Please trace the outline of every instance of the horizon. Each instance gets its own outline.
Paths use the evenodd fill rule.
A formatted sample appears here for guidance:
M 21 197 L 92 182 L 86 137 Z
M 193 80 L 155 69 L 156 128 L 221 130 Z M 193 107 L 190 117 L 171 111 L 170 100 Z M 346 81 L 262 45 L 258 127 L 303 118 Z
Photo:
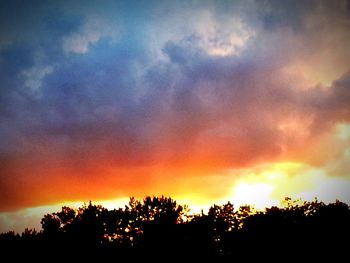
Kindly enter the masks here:
M 248 204 L 260 209 L 271 206 L 280 206 L 285 197 L 310 201 L 315 199 L 329 204 L 337 200 L 350 203 L 350 26 L 350 2 L 345 0 L 333 1 L 320 0 L 310 1 L 177 1 L 166 3 L 159 1 L 51 1 L 5 1 L 0 2 L 0 201 L 0 232 L 38 225 L 37 219 L 65 204 L 78 205 L 91 200 L 111 207 L 119 205 L 130 197 L 168 196 L 197 210 L 230 201 L 236 206 Z

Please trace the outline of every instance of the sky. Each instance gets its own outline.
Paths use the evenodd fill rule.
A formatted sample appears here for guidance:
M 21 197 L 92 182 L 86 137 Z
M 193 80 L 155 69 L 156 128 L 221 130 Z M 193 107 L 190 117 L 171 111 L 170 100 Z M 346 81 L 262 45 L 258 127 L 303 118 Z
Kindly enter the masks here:
M 57 211 L 61 205 L 77 206 L 90 200 L 111 208 L 126 204 L 129 196 L 166 195 L 192 207 L 193 212 L 212 205 L 231 201 L 236 206 L 250 203 L 258 208 L 279 204 L 284 197 L 331 202 L 337 199 L 350 203 L 350 1 L 283 1 L 273 0 L 221 1 L 11 1 L 0 0 L 0 231 L 23 230 L 25 226 L 40 228 L 40 219 L 44 213 Z

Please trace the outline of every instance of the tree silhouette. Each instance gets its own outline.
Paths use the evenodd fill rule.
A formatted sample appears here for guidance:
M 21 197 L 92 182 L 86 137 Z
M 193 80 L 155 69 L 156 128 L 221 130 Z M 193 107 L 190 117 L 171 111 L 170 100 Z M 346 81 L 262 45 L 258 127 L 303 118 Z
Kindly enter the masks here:
M 150 257 L 156 248 L 158 250 L 157 254 L 168 254 L 174 249 L 175 243 L 177 243 L 178 238 L 177 234 L 178 224 L 183 223 L 183 218 L 186 214 L 188 210 L 186 206 L 178 205 L 175 200 L 164 196 L 158 197 L 149 197 L 149 196 L 140 201 L 136 200 L 135 198 L 131 198 L 129 203 L 131 218 L 129 232 L 132 238 L 133 244 L 137 246 L 141 254 L 148 254 Z
M 61 211 L 44 215 L 41 221 L 43 230 L 25 229 L 21 235 L 11 232 L 0 234 L 0 246 L 4 258 L 8 256 L 15 260 L 32 259 L 36 261 L 52 259 L 52 255 L 58 255 L 65 261 L 111 261 L 125 259 L 132 261 L 136 260 L 181 261 L 199 261 L 228 262 L 243 260 L 301 260 L 314 261 L 315 259 L 329 257 L 334 261 L 348 257 L 346 240 L 350 234 L 350 210 L 347 204 L 339 201 L 329 204 L 325 204 L 316 200 L 303 203 L 299 200 L 285 199 L 285 207 L 271 207 L 261 211 L 256 211 L 247 205 L 237 209 L 229 202 L 223 205 L 214 205 L 205 213 L 189 215 L 187 206 L 182 206 L 169 197 L 147 197 L 141 200 L 130 198 L 129 204 L 122 208 L 112 210 L 90 203 L 78 209 L 62 207 Z
M 57 237 L 59 234 L 61 226 L 61 222 L 59 217 L 54 213 L 52 214 L 47 214 L 42 218 L 41 223 L 43 231 L 43 234 L 50 238 L 57 238 Z

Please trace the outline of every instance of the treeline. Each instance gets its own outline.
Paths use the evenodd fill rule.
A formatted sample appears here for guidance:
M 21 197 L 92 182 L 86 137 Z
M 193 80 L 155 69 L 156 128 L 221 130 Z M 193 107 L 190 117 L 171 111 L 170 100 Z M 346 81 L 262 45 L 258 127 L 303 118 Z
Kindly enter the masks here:
M 283 208 L 273 207 L 257 212 L 249 206 L 243 206 L 237 209 L 230 203 L 222 205 L 213 205 L 208 212 L 195 215 L 190 214 L 187 206 L 177 204 L 175 200 L 165 197 L 147 197 L 141 201 L 131 198 L 129 204 L 124 208 L 109 210 L 99 205 L 88 204 L 78 209 L 63 207 L 61 211 L 45 215 L 41 221 L 42 231 L 27 229 L 21 234 L 10 232 L 0 234 L 1 256 L 12 260 L 23 259 L 40 261 L 45 260 L 75 261 L 79 262 L 94 260 L 98 262 L 123 260 L 136 261 L 147 260 L 164 262 L 189 261 L 195 262 L 206 260 L 217 262 L 231 262 L 244 259 L 250 261 L 256 259 L 262 260 L 285 261 L 292 259 L 301 261 L 329 257 L 333 259 L 348 259 L 348 248 L 350 233 L 350 210 L 348 204 L 338 201 L 329 205 L 318 201 L 299 203 L 286 198 L 287 206 Z

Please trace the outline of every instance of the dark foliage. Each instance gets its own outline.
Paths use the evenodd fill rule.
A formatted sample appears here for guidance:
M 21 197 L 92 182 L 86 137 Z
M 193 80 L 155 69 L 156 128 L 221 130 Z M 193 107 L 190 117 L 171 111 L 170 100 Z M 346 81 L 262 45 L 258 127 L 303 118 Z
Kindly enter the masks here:
M 341 259 L 348 260 L 347 248 L 350 231 L 350 210 L 348 205 L 339 201 L 329 204 L 325 204 L 316 200 L 312 202 L 305 202 L 301 205 L 288 199 L 286 208 L 272 207 L 260 212 L 254 211 L 250 206 L 240 207 L 237 211 L 231 203 L 211 206 L 207 214 L 189 215 L 187 206 L 178 205 L 172 198 L 162 197 L 147 197 L 141 201 L 131 198 L 129 204 L 123 209 L 108 210 L 99 205 L 90 204 L 75 210 L 64 206 L 60 212 L 45 215 L 41 220 L 42 228 L 40 232 L 27 228 L 21 235 L 11 232 L 0 234 L 0 247 L 4 258 L 14 261 L 21 259 L 40 261 L 77 261 L 116 262 L 124 260 L 134 261 L 185 262 L 209 261 L 220 262 L 233 262 L 239 260 L 300 261 L 330 258 L 334 261 Z

